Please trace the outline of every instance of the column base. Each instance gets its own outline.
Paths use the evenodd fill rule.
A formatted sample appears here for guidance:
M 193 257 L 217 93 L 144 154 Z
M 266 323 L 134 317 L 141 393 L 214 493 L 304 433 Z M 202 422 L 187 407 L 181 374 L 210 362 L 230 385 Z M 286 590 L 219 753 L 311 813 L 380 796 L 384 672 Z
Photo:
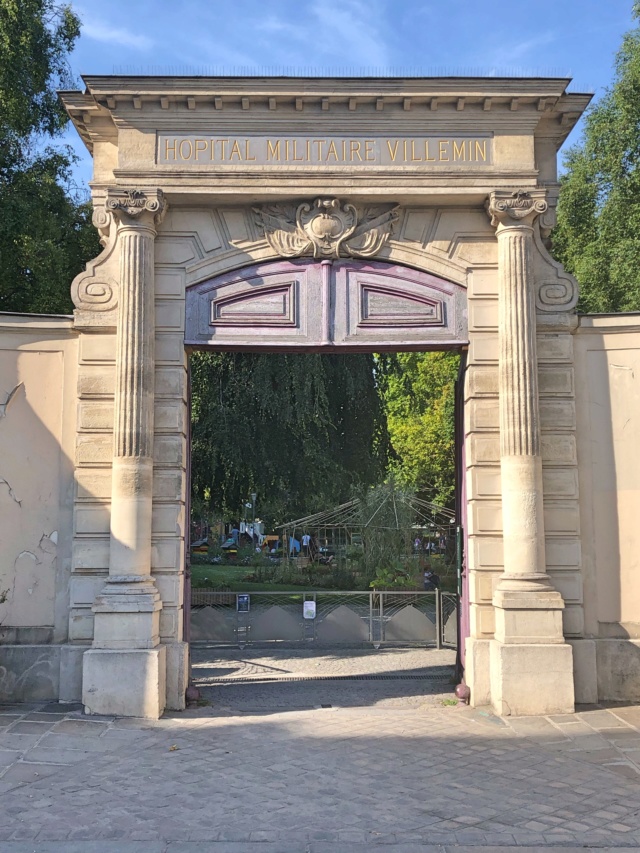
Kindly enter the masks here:
M 564 643 L 562 616 L 564 605 L 561 594 L 554 590 L 546 589 L 535 590 L 527 589 L 514 590 L 501 588 L 499 584 L 494 594 L 493 601 L 495 612 L 495 639 L 502 643 L 518 645 Z
M 100 714 L 158 719 L 164 710 L 166 702 L 166 646 L 159 646 L 153 649 L 90 649 L 83 654 L 83 681 L 82 698 L 86 714 Z
M 493 639 L 490 644 L 491 705 L 499 716 L 517 716 L 574 713 L 574 682 L 572 652 L 571 646 L 566 643 L 536 643 L 526 644 L 504 643 Z
M 162 608 L 159 592 L 151 576 L 135 576 L 110 576 L 101 592 L 97 597 L 92 608 L 95 615 L 93 649 L 153 649 L 159 645 L 159 615 Z

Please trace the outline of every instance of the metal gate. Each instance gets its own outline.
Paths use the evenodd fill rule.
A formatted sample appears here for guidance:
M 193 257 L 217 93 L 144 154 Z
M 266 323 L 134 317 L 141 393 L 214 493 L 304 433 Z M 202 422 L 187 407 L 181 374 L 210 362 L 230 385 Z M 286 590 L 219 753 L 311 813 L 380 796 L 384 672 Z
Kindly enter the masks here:
M 384 644 L 415 644 L 440 648 L 456 648 L 458 643 L 458 616 L 459 598 L 457 594 L 438 590 L 431 592 L 378 591 L 364 592 L 222 592 L 194 588 L 191 593 L 191 642 L 243 646 L 253 643 L 287 642 L 291 643 L 353 646 L 359 644 L 370 644 L 377 648 Z

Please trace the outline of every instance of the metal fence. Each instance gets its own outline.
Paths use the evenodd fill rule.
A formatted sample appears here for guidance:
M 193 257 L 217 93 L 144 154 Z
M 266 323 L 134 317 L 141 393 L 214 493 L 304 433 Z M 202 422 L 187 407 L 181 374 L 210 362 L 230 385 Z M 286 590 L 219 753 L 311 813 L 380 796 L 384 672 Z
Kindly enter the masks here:
M 453 593 L 437 591 L 423 592 L 255 592 L 250 593 L 218 592 L 205 589 L 192 589 L 191 594 L 191 641 L 225 645 L 232 644 L 243 646 L 253 643 L 283 642 L 330 645 L 371 644 L 375 647 L 393 643 L 455 648 L 458 642 L 458 595 Z

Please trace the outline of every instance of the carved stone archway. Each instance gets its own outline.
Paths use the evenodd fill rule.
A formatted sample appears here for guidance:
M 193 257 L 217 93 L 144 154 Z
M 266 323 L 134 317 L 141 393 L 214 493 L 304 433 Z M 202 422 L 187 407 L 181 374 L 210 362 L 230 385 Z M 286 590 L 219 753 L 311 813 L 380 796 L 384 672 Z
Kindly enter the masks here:
M 572 342 L 577 286 L 545 250 L 557 195 L 556 151 L 589 99 L 566 92 L 567 80 L 272 80 L 87 78 L 87 93 L 65 93 L 65 104 L 96 159 L 93 202 L 105 250 L 74 283 L 75 329 L 80 338 L 74 546 L 70 572 L 69 645 L 81 649 L 82 693 L 88 712 L 157 716 L 165 706 L 183 707 L 187 673 L 182 633 L 186 470 L 187 377 L 184 346 L 357 348 L 470 345 L 464 384 L 471 624 L 466 673 L 474 704 L 492 703 L 499 713 L 552 713 L 573 709 L 572 639 L 583 636 Z

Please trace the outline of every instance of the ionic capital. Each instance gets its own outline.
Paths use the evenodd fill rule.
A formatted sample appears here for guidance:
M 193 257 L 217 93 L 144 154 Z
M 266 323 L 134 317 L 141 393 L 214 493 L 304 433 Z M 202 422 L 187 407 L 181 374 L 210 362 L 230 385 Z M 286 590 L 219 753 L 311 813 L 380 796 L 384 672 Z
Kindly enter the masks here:
M 548 204 L 545 189 L 535 189 L 531 190 L 498 190 L 491 193 L 485 205 L 487 212 L 491 219 L 491 224 L 499 229 L 521 226 L 531 227 L 534 221 L 539 215 L 544 214 L 548 211 Z
M 108 188 L 105 204 L 105 210 L 112 214 L 119 224 L 131 227 L 140 227 L 155 230 L 162 220 L 168 207 L 163 191 L 159 189 L 132 189 Z

